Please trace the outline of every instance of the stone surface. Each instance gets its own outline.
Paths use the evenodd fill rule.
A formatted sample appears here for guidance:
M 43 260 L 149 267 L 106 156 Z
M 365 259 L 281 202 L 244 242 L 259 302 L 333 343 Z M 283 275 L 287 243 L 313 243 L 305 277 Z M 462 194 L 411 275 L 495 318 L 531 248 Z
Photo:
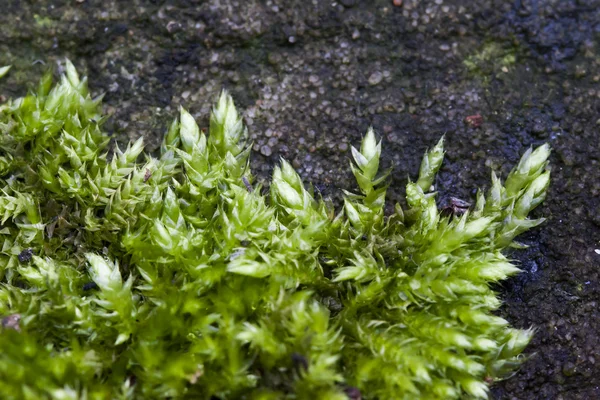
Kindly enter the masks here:
M 339 203 L 340 189 L 354 188 L 348 168 L 348 144 L 357 144 L 371 124 L 383 139 L 384 167 L 394 166 L 389 200 L 401 202 L 407 174 L 415 178 L 423 151 L 446 134 L 447 158 L 435 185 L 442 196 L 454 196 L 473 203 L 475 186 L 487 187 L 491 168 L 505 175 L 529 146 L 549 141 L 554 150 L 551 160 L 553 179 L 548 199 L 534 214 L 547 217 L 547 222 L 520 239 L 530 248 L 509 254 L 522 262 L 523 273 L 499 287 L 505 303 L 500 313 L 517 327 L 534 327 L 538 330 L 527 352 L 533 354 L 514 377 L 495 386 L 493 393 L 497 399 L 600 399 L 600 254 L 600 184 L 598 114 L 600 107 L 600 0 L 483 0 L 407 1 L 395 8 L 391 0 L 355 0 L 350 8 L 334 1 L 308 0 L 168 0 L 86 0 L 82 1 L 40 0 L 33 2 L 5 0 L 0 18 L 0 65 L 13 64 L 13 69 L 0 83 L 0 97 L 18 96 L 33 87 L 47 67 L 59 68 L 67 56 L 89 77 L 94 94 L 105 93 L 105 110 L 113 115 L 105 126 L 121 142 L 144 135 L 150 149 L 156 149 L 179 104 L 189 109 L 203 127 L 207 127 L 210 107 L 223 87 L 230 90 L 243 113 L 254 142 L 253 170 L 265 180 L 280 156 L 286 158 L 324 195 Z M 481 115 L 482 125 L 467 124 L 465 117 Z M 381 74 L 374 86 L 369 78 L 377 71 Z

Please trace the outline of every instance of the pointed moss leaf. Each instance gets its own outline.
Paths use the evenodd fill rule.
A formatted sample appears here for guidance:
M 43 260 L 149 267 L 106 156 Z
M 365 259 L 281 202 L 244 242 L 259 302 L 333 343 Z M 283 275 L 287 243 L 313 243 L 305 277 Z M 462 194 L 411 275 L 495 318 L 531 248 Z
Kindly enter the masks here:
M 180 128 L 179 121 L 178 118 L 174 119 L 169 128 L 163 139 L 161 146 L 161 154 L 164 156 L 170 149 L 175 148 L 179 145 L 180 141 L 180 137 L 179 132 Z
M 509 197 L 517 195 L 519 191 L 527 185 L 539 174 L 541 169 L 547 164 L 547 160 L 550 154 L 550 148 L 548 144 L 545 144 L 533 150 L 530 147 L 527 151 L 521 158 L 518 165 L 512 170 L 507 179 L 505 185 Z
M 486 385 L 482 382 L 475 379 L 464 378 L 460 381 L 461 385 L 466 392 L 475 398 L 482 399 L 488 399 L 488 389 Z
M 117 265 L 109 262 L 97 254 L 89 253 L 86 256 L 90 267 L 89 271 L 92 278 L 97 285 L 103 290 L 111 291 L 120 289 L 122 282 L 121 275 Z
M 550 173 L 551 172 L 547 171 L 542 174 L 533 180 L 533 181 L 530 185 L 528 190 L 532 192 L 532 197 L 539 197 L 543 196 L 548 188 L 550 180 Z
M 193 117 L 184 109 L 180 107 L 180 137 L 183 149 L 184 150 L 189 153 L 191 153 L 195 145 L 199 142 L 200 138 L 200 132 L 198 127 Z
M 231 152 L 235 157 L 239 154 L 243 147 L 243 141 L 247 134 L 245 129 L 236 109 L 231 96 L 226 91 L 222 91 L 219 97 L 217 104 L 212 110 L 210 122 L 210 135 L 209 140 L 215 147 L 220 156 L 224 157 L 227 152 Z
M 4 77 L 8 73 L 11 68 L 10 64 L 9 66 L 6 66 L 0 67 L 0 78 Z
M 65 66 L 66 76 L 70 84 L 74 87 L 75 87 L 79 86 L 80 82 L 79 75 L 71 61 L 67 59 L 65 62 Z
M 433 149 L 428 151 L 423 158 L 420 168 L 417 184 L 424 192 L 428 192 L 440 167 L 443 160 L 444 154 L 443 142 L 444 138 L 442 137 Z
M 368 159 L 353 146 L 352 145 L 351 150 L 354 160 L 358 166 L 361 170 L 367 166 L 369 161 L 368 160 Z
M 536 148 L 531 154 L 530 164 L 530 168 L 532 171 L 536 171 L 545 166 L 550 155 L 550 146 L 546 143 Z
M 269 266 L 263 262 L 239 257 L 230 262 L 227 268 L 228 271 L 237 274 L 249 276 L 257 278 L 262 278 L 268 276 L 270 272 Z
M 376 142 L 375 135 L 374 131 L 372 127 L 370 127 L 367 132 L 367 133 L 363 139 L 361 146 L 361 153 L 368 161 L 376 157 L 378 158 L 381 150 L 380 145 Z

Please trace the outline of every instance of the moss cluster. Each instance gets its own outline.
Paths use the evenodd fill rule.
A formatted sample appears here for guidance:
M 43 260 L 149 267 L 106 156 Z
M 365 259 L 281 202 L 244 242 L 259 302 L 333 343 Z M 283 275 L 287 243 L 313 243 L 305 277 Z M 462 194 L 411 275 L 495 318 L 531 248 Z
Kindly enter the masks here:
M 274 171 L 269 195 L 252 181 L 246 131 L 229 95 L 222 93 L 211 115 L 209 136 L 200 131 L 192 116 L 182 109 L 164 137 L 159 157 L 142 156 L 142 141 L 109 151 L 109 137 L 103 132 L 100 99 L 91 99 L 85 81 L 68 62 L 65 74 L 55 86 L 49 73 L 42 79 L 38 91 L 0 106 L 0 205 L 2 244 L 0 255 L 0 316 L 0 397 L 4 399 L 136 399 L 196 398 L 227 399 L 421 399 L 486 398 L 489 384 L 515 368 L 532 332 L 510 328 L 505 320 L 492 314 L 501 305 L 490 285 L 519 271 L 501 252 L 519 234 L 543 221 L 527 219 L 527 214 L 543 200 L 549 182 L 547 145 L 527 152 L 503 184 L 494 174 L 489 192 L 479 192 L 476 205 L 464 214 L 439 212 L 432 185 L 443 158 L 442 140 L 424 156 L 418 180 L 407 184 L 406 208 L 396 205 L 394 214 L 384 215 L 387 172 L 379 173 L 380 144 L 370 129 L 358 150 L 353 147 L 351 167 L 360 189 L 358 194 L 346 193 L 343 208 L 338 212 L 304 186 L 294 169 L 284 160 Z

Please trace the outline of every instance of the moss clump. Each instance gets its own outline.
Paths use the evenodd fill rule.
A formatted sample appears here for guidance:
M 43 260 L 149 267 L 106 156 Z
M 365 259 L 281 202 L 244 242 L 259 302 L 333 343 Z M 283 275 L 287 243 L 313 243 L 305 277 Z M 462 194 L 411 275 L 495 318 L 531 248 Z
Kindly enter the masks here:
M 527 219 L 527 214 L 543 200 L 550 176 L 545 170 L 548 146 L 528 151 L 503 185 L 494 174 L 488 195 L 478 194 L 476 207 L 462 215 L 444 215 L 437 210 L 432 184 L 443 157 L 442 141 L 424 156 L 418 180 L 407 184 L 406 209 L 396 205 L 393 215 L 384 215 L 387 173 L 378 173 L 381 147 L 371 129 L 358 149 L 352 149 L 352 169 L 361 192 L 346 194 L 343 209 L 337 212 L 311 193 L 287 161 L 275 168 L 268 197 L 252 180 L 245 129 L 229 95 L 222 93 L 211 115 L 209 136 L 201 132 L 190 114 L 182 110 L 165 135 L 159 158 L 142 155 L 142 141 L 108 152 L 109 137 L 101 130 L 100 99 L 92 99 L 71 63 L 55 87 L 49 74 L 42 79 L 37 92 L 0 106 L 1 217 L 0 288 L 0 397 L 4 399 L 158 399 L 162 398 L 331 399 L 443 399 L 487 396 L 488 384 L 515 368 L 532 332 L 509 328 L 507 321 L 491 313 L 501 304 L 489 285 L 519 271 L 501 252 L 519 234 L 543 221 Z

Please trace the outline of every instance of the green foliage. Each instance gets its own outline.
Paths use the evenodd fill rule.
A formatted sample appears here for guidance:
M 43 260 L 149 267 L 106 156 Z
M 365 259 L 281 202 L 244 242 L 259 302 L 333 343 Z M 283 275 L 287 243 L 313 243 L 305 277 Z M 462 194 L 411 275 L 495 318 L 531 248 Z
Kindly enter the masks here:
M 519 234 L 543 221 L 527 219 L 527 214 L 543 200 L 550 178 L 545 168 L 550 149 L 546 145 L 527 152 L 503 185 L 494 174 L 489 192 L 479 192 L 475 208 L 461 215 L 445 215 L 438 210 L 431 185 L 444 157 L 442 140 L 425 155 L 417 182 L 407 184 L 406 209 L 397 204 L 391 216 L 384 213 L 387 172 L 379 173 L 381 146 L 370 129 L 358 150 L 353 147 L 351 168 L 360 192 L 346 193 L 343 208 L 337 213 L 305 187 L 291 165 L 284 161 L 274 170 L 269 197 L 252 181 L 246 131 L 229 95 L 222 93 L 212 113 L 208 137 L 200 130 L 191 115 L 183 109 L 166 134 L 158 158 L 143 154 L 141 139 L 121 151 L 101 129 L 100 99 L 90 98 L 86 83 L 68 62 L 65 75 L 53 87 L 51 75 L 44 76 L 36 92 L 0 106 L 1 217 L 0 294 L 0 397 L 6 399 L 164 399 L 168 398 L 323 399 L 357 398 L 358 390 L 365 399 L 417 399 L 486 398 L 489 383 L 515 369 L 533 332 L 514 329 L 492 312 L 501 305 L 490 285 L 519 271 L 501 252 Z

